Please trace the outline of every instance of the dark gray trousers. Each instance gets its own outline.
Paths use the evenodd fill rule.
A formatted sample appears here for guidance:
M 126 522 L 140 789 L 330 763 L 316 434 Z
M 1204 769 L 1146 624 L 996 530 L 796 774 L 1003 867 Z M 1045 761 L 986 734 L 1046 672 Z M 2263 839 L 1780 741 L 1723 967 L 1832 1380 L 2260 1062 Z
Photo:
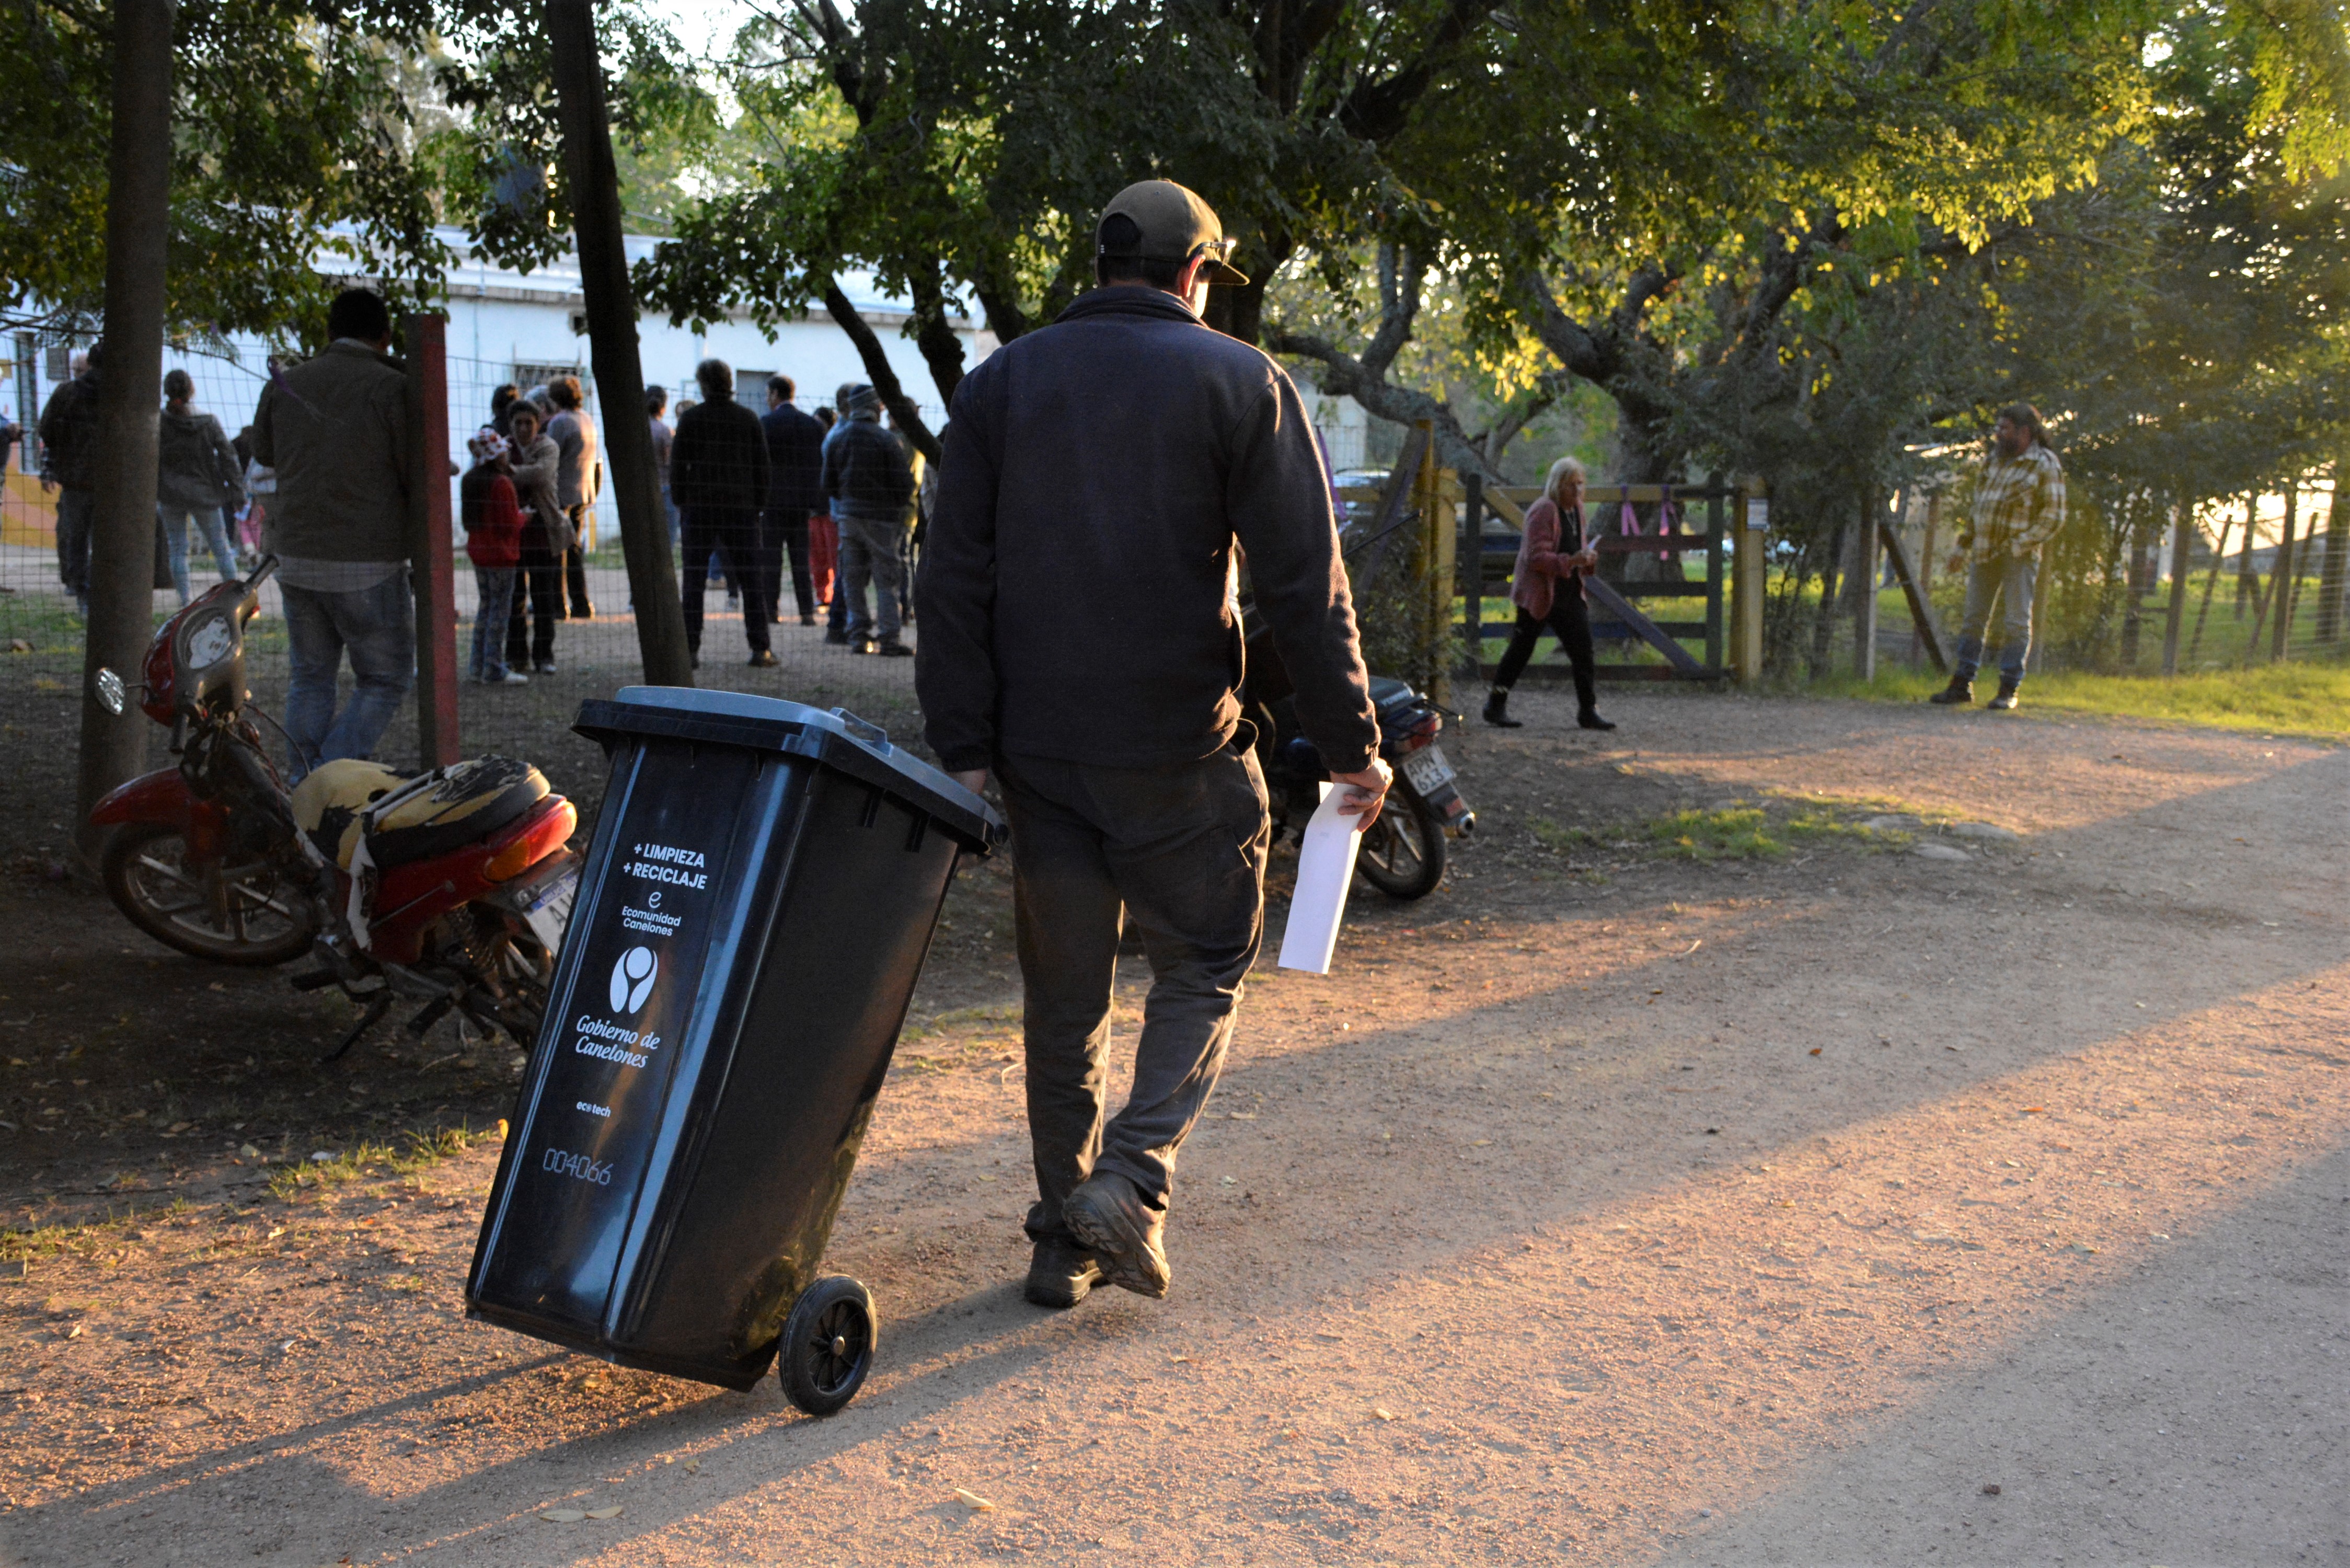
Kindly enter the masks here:
M 1024 980 L 1028 1110 L 1039 1196 L 1024 1224 L 1034 1240 L 1062 1238 L 1061 1201 L 1096 1168 L 1126 1175 L 1154 1207 L 1167 1206 L 1179 1148 L 1197 1121 L 1223 1064 L 1243 982 L 1261 949 L 1268 824 L 1266 789 L 1253 754 L 1226 748 L 1203 760 L 1155 769 L 1115 768 L 1031 758 L 999 758 L 996 769 L 1012 828 L 1017 950 Z M 1106 1126 L 1106 1059 L 1122 909 L 1139 929 L 1154 977 L 1137 1047 L 1129 1101 Z

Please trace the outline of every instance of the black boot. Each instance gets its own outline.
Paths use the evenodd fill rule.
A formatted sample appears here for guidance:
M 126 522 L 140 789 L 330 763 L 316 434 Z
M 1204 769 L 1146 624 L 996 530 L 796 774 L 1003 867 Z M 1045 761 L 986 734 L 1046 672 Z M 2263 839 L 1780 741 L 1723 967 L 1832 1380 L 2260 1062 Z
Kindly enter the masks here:
M 1971 703 L 1973 698 L 1972 673 L 1954 674 L 1948 687 L 1931 696 L 1929 701 L 1937 705 L 1964 705 Z
M 1585 709 L 1579 712 L 1577 723 L 1580 728 L 1592 731 L 1613 731 L 1617 727 L 1616 723 L 1600 717 L 1594 709 Z
M 1986 706 L 1992 711 L 2012 711 L 2018 706 L 2017 700 L 2020 688 L 2020 678 L 2002 676 L 1997 695 Z
M 1035 1242 L 1024 1292 L 1026 1301 L 1040 1306 L 1063 1310 L 1083 1301 L 1103 1276 L 1097 1260 L 1073 1240 L 1057 1238 Z
M 1504 728 L 1523 727 L 1523 722 L 1510 717 L 1506 711 L 1510 689 L 1505 687 L 1494 687 L 1491 691 L 1483 710 L 1483 719 L 1489 725 Z
M 1151 1208 L 1130 1180 L 1113 1172 L 1097 1171 L 1078 1186 L 1063 1203 L 1063 1220 L 1079 1246 L 1087 1250 L 1100 1269 L 1102 1281 L 1152 1299 L 1164 1299 L 1172 1280 L 1163 1247 L 1164 1210 Z

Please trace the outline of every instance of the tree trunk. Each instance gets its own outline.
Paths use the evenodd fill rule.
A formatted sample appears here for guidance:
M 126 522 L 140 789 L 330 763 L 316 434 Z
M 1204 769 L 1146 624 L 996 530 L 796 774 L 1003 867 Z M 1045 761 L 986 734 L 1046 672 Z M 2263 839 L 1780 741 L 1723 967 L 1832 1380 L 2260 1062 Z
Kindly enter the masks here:
M 2130 542 L 2126 579 L 2126 597 L 2120 640 L 2119 661 L 2126 671 L 2134 670 L 2139 658 L 2142 621 L 2142 602 L 2151 586 L 2158 545 L 2147 535 L 2145 517 L 2134 506 L 2128 526 Z
M 1855 640 L 1853 671 L 1863 681 L 1872 680 L 1876 672 L 1877 607 L 1881 562 L 1878 542 L 1878 523 L 1884 513 L 1880 494 L 1872 485 L 1863 487 L 1859 497 L 1861 515 L 1854 530 L 1852 571 L 1847 588 Z
M 2295 538 L 2299 480 L 2297 475 L 2284 491 L 2284 504 L 2278 553 L 2272 575 L 2271 595 L 2273 617 L 2270 659 L 2272 662 L 2281 662 L 2289 657 L 2291 623 L 2299 573 Z
M 1836 614 L 1838 591 L 1841 581 L 1841 566 L 1846 546 L 1849 519 L 1839 516 L 1825 556 L 1821 580 L 1822 586 L 1814 621 L 1808 663 L 1810 675 L 1816 677 L 1825 670 L 1828 659 Z
M 656 685 L 691 686 L 693 678 L 646 409 L 637 321 L 623 241 L 623 221 L 590 0 L 548 0 L 546 22 L 553 51 L 565 155 L 595 378 L 604 398 L 604 449 L 610 467 L 645 680 Z
M 2260 590 L 2259 577 L 2251 556 L 2257 543 L 2257 509 L 2258 496 L 2256 493 L 2247 496 L 2247 529 L 2238 566 L 2234 608 L 2235 618 L 2241 620 L 2249 605 L 2257 599 Z
M 2350 521 L 2345 518 L 2340 487 L 2350 481 L 2350 466 L 2336 462 L 2334 469 L 2334 488 L 2330 504 L 2325 547 L 2320 579 L 2320 597 L 2314 632 L 2317 642 L 2329 645 L 2340 640 L 2345 589 L 2350 589 Z
M 89 569 L 90 588 L 78 764 L 75 848 L 85 870 L 94 867 L 105 835 L 87 821 L 98 800 L 138 774 L 144 765 L 148 721 L 134 702 L 115 714 L 97 699 L 95 676 L 102 667 L 135 681 L 151 631 L 163 317 L 166 306 L 174 7 L 171 0 L 116 0 L 110 140 L 106 226 L 105 342 L 99 375 L 100 416 Z
M 1628 386 L 1621 376 L 1604 387 L 1618 409 L 1616 481 L 1624 484 L 1670 483 L 1681 466 L 1681 455 L 1669 440 L 1670 410 L 1641 388 Z

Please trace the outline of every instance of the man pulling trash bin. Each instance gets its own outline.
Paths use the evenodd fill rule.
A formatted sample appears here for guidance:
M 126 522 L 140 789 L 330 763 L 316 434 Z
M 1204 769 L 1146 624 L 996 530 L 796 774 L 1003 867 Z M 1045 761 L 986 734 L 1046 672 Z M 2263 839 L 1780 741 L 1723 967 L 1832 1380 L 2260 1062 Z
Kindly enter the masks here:
M 1211 284 L 1243 284 L 1214 212 L 1184 186 L 1151 180 L 1119 192 L 1097 228 L 1098 286 L 1045 327 L 1005 345 L 963 379 L 953 399 L 939 495 L 916 590 L 923 619 L 915 672 L 929 742 L 945 767 L 975 790 L 994 772 L 1012 826 L 1032 1142 L 1039 1194 L 1024 1225 L 1035 1246 L 1026 1295 L 1040 1305 L 1072 1306 L 1099 1280 L 1158 1298 L 1170 1284 L 1162 1240 L 1178 1152 L 1216 1082 L 1262 934 L 1268 806 L 1235 695 L 1243 670 L 1235 554 L 1243 550 L 1253 593 L 1295 687 L 1297 712 L 1364 827 L 1375 819 L 1388 784 L 1322 461 L 1298 391 L 1274 360 L 1201 322 Z M 1104 1065 L 1122 911 L 1139 928 L 1153 973 L 1128 1104 L 1105 1125 Z

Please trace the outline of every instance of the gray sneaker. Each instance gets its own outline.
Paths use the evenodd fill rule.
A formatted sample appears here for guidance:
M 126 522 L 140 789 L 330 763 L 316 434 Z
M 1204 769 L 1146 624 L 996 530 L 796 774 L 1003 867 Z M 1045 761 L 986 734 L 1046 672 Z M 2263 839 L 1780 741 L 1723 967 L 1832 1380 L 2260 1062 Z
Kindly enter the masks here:
M 1154 1299 L 1165 1298 L 1172 1280 L 1163 1248 L 1164 1211 L 1146 1205 L 1131 1180 L 1111 1172 L 1097 1172 L 1077 1187 L 1062 1204 L 1062 1220 L 1080 1244 L 1091 1250 L 1099 1263 L 1104 1282 Z

